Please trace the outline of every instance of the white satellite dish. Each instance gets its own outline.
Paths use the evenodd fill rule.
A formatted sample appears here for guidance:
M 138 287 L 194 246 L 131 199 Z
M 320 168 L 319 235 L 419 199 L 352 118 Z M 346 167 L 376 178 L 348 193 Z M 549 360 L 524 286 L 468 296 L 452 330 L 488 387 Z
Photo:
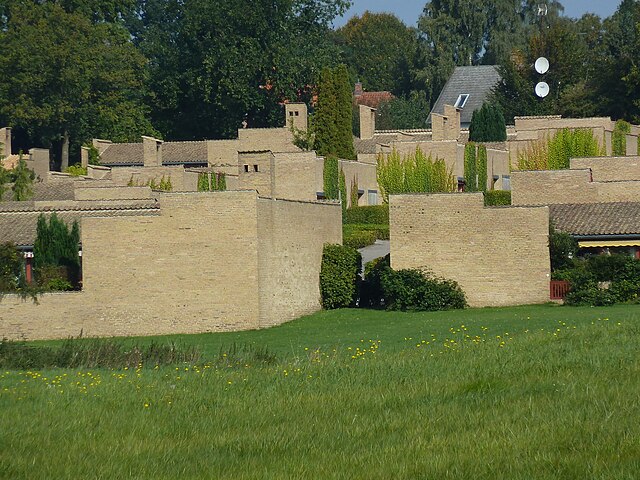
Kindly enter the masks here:
M 535 92 L 537 96 L 541 98 L 545 98 L 549 93 L 550 89 L 549 85 L 545 82 L 539 82 L 536 86 L 535 88 Z
M 537 15 L 540 16 L 546 16 L 548 12 L 548 8 L 546 3 L 542 3 L 537 5 L 537 10 L 538 8 Z
M 548 59 L 544 57 L 539 57 L 535 62 L 535 70 L 540 74 L 545 74 L 549 69 L 550 65 Z

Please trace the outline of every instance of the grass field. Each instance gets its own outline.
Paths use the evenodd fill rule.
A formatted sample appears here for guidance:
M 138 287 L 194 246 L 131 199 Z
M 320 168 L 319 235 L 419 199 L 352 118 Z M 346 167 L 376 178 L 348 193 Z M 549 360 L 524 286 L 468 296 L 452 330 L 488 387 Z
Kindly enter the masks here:
M 0 371 L 0 478 L 147 478 L 286 479 L 290 478 L 437 479 L 638 479 L 640 470 L 640 307 L 578 308 L 543 306 L 409 314 L 352 310 L 320 313 L 267 331 L 164 337 L 154 339 L 200 346 L 204 359 L 197 365 L 111 370 Z M 232 344 L 266 348 L 278 357 L 275 363 L 262 365 L 241 354 L 226 364 L 218 359 L 233 357 Z M 149 342 L 150 338 L 123 341 Z

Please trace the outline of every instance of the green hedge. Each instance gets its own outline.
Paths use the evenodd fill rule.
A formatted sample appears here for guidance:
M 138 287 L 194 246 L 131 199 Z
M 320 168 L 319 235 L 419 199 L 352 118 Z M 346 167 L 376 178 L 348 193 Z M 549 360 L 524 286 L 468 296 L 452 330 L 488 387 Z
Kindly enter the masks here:
M 368 206 L 348 208 L 344 216 L 343 221 L 346 224 L 366 224 L 389 225 L 389 208 L 388 203 L 384 205 Z
M 413 311 L 432 311 L 456 309 L 464 309 L 467 305 L 465 295 L 458 284 L 454 281 L 439 278 L 416 269 L 406 269 L 395 271 L 389 268 L 381 274 L 381 284 L 386 307 L 390 310 Z
M 375 231 L 365 230 L 354 230 L 347 235 L 343 235 L 343 245 L 349 247 L 353 248 L 358 249 L 374 244 L 377 238 Z
M 334 309 L 355 306 L 357 299 L 359 276 L 361 269 L 361 255 L 356 249 L 349 247 L 338 245 L 328 244 L 324 246 L 320 275 L 320 289 L 322 306 L 326 309 Z
M 484 202 L 485 206 L 500 206 L 511 205 L 511 191 L 494 190 L 484 192 Z

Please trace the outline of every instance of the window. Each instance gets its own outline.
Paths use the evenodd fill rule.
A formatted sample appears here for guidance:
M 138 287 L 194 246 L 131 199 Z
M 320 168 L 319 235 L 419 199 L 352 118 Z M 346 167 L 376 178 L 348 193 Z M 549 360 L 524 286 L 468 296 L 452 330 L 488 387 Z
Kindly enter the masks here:
M 463 177 L 458 177 L 457 180 L 457 191 L 460 192 L 464 192 L 465 190 L 465 181 Z
M 299 111 L 295 111 L 295 116 L 299 116 Z
M 259 167 L 258 164 L 254 164 L 253 166 L 253 170 L 254 172 L 258 172 L 259 171 Z
M 378 204 L 377 197 L 377 190 L 368 190 L 368 205 L 376 205 Z
M 294 112 L 292 111 L 290 111 L 289 114 L 289 116 L 292 116 L 290 117 L 294 116 Z
M 460 109 L 464 108 L 464 107 L 468 100 L 469 96 L 469 94 L 460 94 L 454 106 Z
M 244 166 L 244 172 L 249 172 L 249 166 L 250 165 L 246 164 Z

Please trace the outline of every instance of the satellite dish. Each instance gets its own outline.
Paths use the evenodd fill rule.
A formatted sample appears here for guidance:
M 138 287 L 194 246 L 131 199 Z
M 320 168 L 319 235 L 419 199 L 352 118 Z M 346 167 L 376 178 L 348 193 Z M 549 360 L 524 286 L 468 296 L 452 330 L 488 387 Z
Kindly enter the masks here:
M 549 63 L 548 59 L 544 57 L 539 57 L 535 62 L 535 70 L 540 74 L 545 74 L 549 69 Z
M 537 5 L 538 12 L 537 13 L 538 16 L 546 16 L 548 12 L 548 8 L 546 3 L 542 3 Z
M 550 89 L 549 85 L 545 82 L 541 82 L 536 85 L 535 90 L 536 95 L 541 98 L 545 98 L 549 93 Z

